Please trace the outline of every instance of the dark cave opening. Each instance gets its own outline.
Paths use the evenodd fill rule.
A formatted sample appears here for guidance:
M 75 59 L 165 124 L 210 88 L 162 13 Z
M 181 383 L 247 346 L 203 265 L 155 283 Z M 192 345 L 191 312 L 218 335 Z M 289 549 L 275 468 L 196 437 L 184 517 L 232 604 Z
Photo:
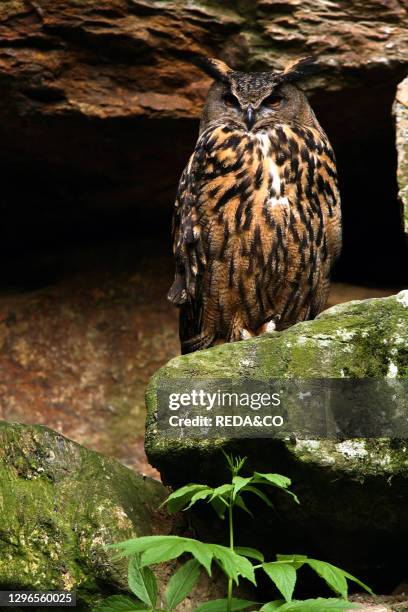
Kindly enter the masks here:
M 336 155 L 342 201 L 343 227 L 343 247 L 342 254 L 334 272 L 334 280 L 354 283 L 403 286 L 407 281 L 407 270 L 403 263 L 407 261 L 407 246 L 402 229 L 401 212 L 396 175 L 397 167 L 397 156 L 392 108 L 398 79 L 377 77 L 362 87 L 333 92 L 327 92 L 312 98 L 311 102 L 322 125 L 330 138 Z
M 3 170 L 3 198 L 0 206 L 3 220 L 3 232 L 1 244 L 1 286 L 32 290 L 57 281 L 60 276 L 87 266 L 86 259 L 109 259 L 109 251 L 119 249 L 130 251 L 129 261 L 142 249 L 144 255 L 171 255 L 170 229 L 174 197 L 179 177 L 196 140 L 198 121 L 186 119 L 85 120 L 82 116 L 22 118 L 9 109 L 10 121 L 0 128 L 1 139 L 0 158 Z M 402 287 L 407 280 L 407 248 L 401 228 L 400 205 L 397 197 L 396 160 L 392 106 L 399 74 L 387 79 L 370 80 L 369 85 L 315 94 L 310 100 L 320 122 L 328 134 L 337 156 L 343 211 L 343 251 L 332 278 L 340 282 L 383 287 Z

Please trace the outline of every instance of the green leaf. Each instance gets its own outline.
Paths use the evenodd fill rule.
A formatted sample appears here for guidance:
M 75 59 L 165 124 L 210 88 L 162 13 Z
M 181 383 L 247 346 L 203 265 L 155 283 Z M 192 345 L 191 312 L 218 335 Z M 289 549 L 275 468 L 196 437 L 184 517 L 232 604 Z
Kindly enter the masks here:
M 177 536 L 156 536 L 144 536 L 127 540 L 108 546 L 108 548 L 117 548 L 120 552 L 120 556 L 131 556 L 129 555 L 140 553 L 152 546 L 156 546 L 163 543 L 172 542 L 179 542 L 185 539 Z
M 266 505 L 273 508 L 273 504 L 265 494 L 255 486 L 250 485 L 245 487 L 242 490 L 242 492 L 250 492 L 256 495 L 265 502 Z
M 296 503 L 300 504 L 298 497 L 291 491 L 287 489 L 291 484 L 291 480 L 285 476 L 279 474 L 263 473 L 255 472 L 253 482 L 257 484 L 269 484 L 278 488 L 282 490 L 286 493 L 292 496 Z
M 275 486 L 283 489 L 287 489 L 291 484 L 291 480 L 287 477 L 279 474 L 271 473 L 264 473 L 254 472 L 254 480 L 261 481 L 267 481 Z
M 238 578 L 241 576 L 247 579 L 255 585 L 256 585 L 254 570 L 252 564 L 246 557 L 238 555 L 235 551 L 223 546 L 212 543 L 211 547 L 214 557 L 229 578 L 232 578 L 238 585 Z
M 122 595 L 114 595 L 107 598 L 92 609 L 96 612 L 131 612 L 143 610 L 149 610 L 151 606 L 147 607 L 145 603 L 136 602 L 129 597 Z
M 300 555 L 296 554 L 292 555 L 286 555 L 278 554 L 276 555 L 277 561 L 282 561 L 291 562 L 296 570 L 300 569 L 304 564 L 307 561 L 308 557 L 304 555 Z
M 175 491 L 169 495 L 165 501 L 160 506 L 167 504 L 167 508 L 169 513 L 173 513 L 177 512 L 186 506 L 194 495 L 200 491 L 210 489 L 207 485 L 191 483 L 180 488 Z
M 194 494 L 191 498 L 189 505 L 184 508 L 184 510 L 187 510 L 191 508 L 196 502 L 204 499 L 209 496 L 213 494 L 213 489 L 209 487 L 206 489 L 204 489 Z
M 344 576 L 348 579 L 356 583 L 372 595 L 375 595 L 371 588 L 355 577 L 347 572 L 344 571 Z
M 142 553 L 141 566 L 145 566 L 170 560 L 178 557 L 185 552 L 191 553 L 205 568 L 210 576 L 211 574 L 211 563 L 213 556 L 211 545 L 203 543 L 197 540 L 176 536 L 144 536 L 139 538 L 128 540 L 114 545 L 113 547 L 119 549 L 121 556 L 127 556 L 137 553 Z
M 255 549 L 248 547 L 235 547 L 234 550 L 236 553 L 242 556 L 252 558 L 262 562 L 264 561 L 264 557 L 262 553 L 259 551 Z
M 241 489 L 247 485 L 252 481 L 252 477 L 248 477 L 246 478 L 239 476 L 234 476 L 232 481 L 233 483 L 233 497 L 234 499 Z
M 329 563 L 307 558 L 306 563 L 322 578 L 323 578 L 328 585 L 334 592 L 339 594 L 343 599 L 347 599 L 348 589 L 347 581 L 343 572 L 344 571 Z
M 216 498 L 216 499 L 210 501 L 212 507 L 219 517 L 219 518 L 224 519 L 225 517 L 225 513 L 228 506 L 223 498 Z
M 180 603 L 184 600 L 191 591 L 199 578 L 201 566 L 196 559 L 191 559 L 178 569 L 169 580 L 165 595 L 167 606 L 171 611 Z
M 189 540 L 188 545 L 187 552 L 190 552 L 197 560 L 200 564 L 204 566 L 210 576 L 211 574 L 211 564 L 213 556 L 212 544 L 203 543 L 197 540 Z
M 351 580 L 359 585 L 369 593 L 374 595 L 373 591 L 366 585 L 364 583 L 347 572 L 329 563 L 311 559 L 307 559 L 305 562 L 320 576 L 322 577 L 333 591 L 339 594 L 344 598 L 347 598 L 348 588 L 347 579 Z
M 149 565 L 164 562 L 178 557 L 185 552 L 192 554 L 205 568 L 210 576 L 211 574 L 211 563 L 213 555 L 211 545 L 187 538 L 180 538 L 181 542 L 179 542 L 175 545 L 170 543 L 167 546 L 163 544 L 157 547 L 153 547 L 147 550 L 142 556 L 142 565 Z
M 195 612 L 227 612 L 227 599 L 219 599 L 204 603 L 196 608 Z M 247 608 L 252 606 L 257 605 L 257 602 L 252 601 L 233 598 L 231 610 L 234 612 L 247 609 Z
M 245 457 L 241 458 L 240 456 L 234 456 L 233 454 L 229 454 L 222 450 L 222 452 L 227 460 L 227 464 L 233 476 L 237 475 L 245 464 L 247 458 Z
M 249 510 L 241 496 L 242 495 L 238 495 L 235 499 L 235 505 L 243 510 L 253 518 L 253 513 Z
M 147 567 L 143 568 L 140 565 L 140 560 L 139 555 L 135 555 L 129 562 L 128 573 L 128 585 L 132 592 L 144 603 L 151 607 L 155 607 L 157 599 L 157 583 L 154 575 L 150 568 Z
M 253 566 L 248 559 L 221 545 L 204 543 L 194 539 L 177 536 L 146 536 L 126 541 L 115 545 L 121 552 L 123 556 L 141 553 L 141 567 L 174 559 L 185 553 L 189 553 L 196 558 L 198 562 L 204 566 L 210 576 L 211 574 L 211 565 L 213 557 L 215 557 L 225 573 L 237 583 L 239 575 L 256 584 Z
M 233 489 L 233 485 L 231 484 L 223 484 L 213 490 L 212 497 L 211 495 L 210 501 L 212 501 L 217 498 L 224 498 L 224 497 L 227 493 L 231 493 Z
M 276 600 L 271 602 L 264 604 L 260 610 L 260 612 L 274 612 L 274 611 L 279 609 L 285 604 L 285 600 Z
M 265 563 L 261 566 L 265 572 L 273 582 L 279 591 L 283 596 L 286 602 L 290 602 L 291 601 L 297 578 L 296 570 L 291 564 L 284 561 L 275 561 L 277 562 Z
M 142 554 L 141 559 L 141 566 L 147 566 L 168 561 L 177 558 L 185 552 L 187 551 L 183 542 L 173 542 L 164 542 L 157 545 L 148 547 Z
M 272 607 L 268 608 L 269 603 L 262 607 L 260 612 L 270 612 L 273 610 L 279 610 L 279 612 L 328 612 L 333 611 L 348 610 L 360 607 L 346 600 L 318 598 L 319 599 L 312 599 L 300 601 L 294 601 L 286 603 L 279 607 Z

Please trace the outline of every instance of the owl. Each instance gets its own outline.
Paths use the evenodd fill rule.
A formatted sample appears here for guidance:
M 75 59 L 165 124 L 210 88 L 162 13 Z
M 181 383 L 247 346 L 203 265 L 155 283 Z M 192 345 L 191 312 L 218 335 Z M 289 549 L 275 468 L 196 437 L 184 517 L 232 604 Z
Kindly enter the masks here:
M 169 301 L 180 307 L 180 337 L 182 353 L 188 353 L 220 343 L 245 339 L 275 330 L 282 330 L 298 322 L 313 318 L 324 309 L 328 295 L 330 271 L 341 250 L 341 216 L 335 157 L 330 144 L 305 96 L 295 83 L 307 74 L 313 59 L 304 58 L 293 62 L 281 71 L 247 73 L 236 71 L 218 59 L 205 59 L 204 68 L 214 80 L 208 94 L 201 120 L 198 141 L 180 180 L 173 219 L 175 278 L 168 294 Z

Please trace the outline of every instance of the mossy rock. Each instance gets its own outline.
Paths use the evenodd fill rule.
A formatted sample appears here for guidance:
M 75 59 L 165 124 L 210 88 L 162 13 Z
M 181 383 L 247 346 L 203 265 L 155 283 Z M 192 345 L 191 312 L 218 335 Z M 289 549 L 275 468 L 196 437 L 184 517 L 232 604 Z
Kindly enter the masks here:
M 364 439 L 305 439 L 298 436 L 290 436 L 284 439 L 194 439 L 186 436 L 173 440 L 162 434 L 157 426 L 157 390 L 162 383 L 170 384 L 172 379 L 212 378 L 241 380 L 350 378 L 395 379 L 408 379 L 408 290 L 391 297 L 352 302 L 333 307 L 312 321 L 298 324 L 283 332 L 276 332 L 246 341 L 221 346 L 173 359 L 152 378 L 147 391 L 147 419 L 146 448 L 150 462 L 160 471 L 165 482 L 173 486 L 193 481 L 221 482 L 226 476 L 221 448 L 248 456 L 248 471 L 255 467 L 264 471 L 279 472 L 291 477 L 302 504 L 296 507 L 284 496 L 276 499 L 279 517 L 260 507 L 261 519 L 249 528 L 247 546 L 256 538 L 262 543 L 273 541 L 281 548 L 278 552 L 286 552 L 291 543 L 301 552 L 312 553 L 345 564 L 348 568 L 374 576 L 378 584 L 385 588 L 397 577 L 397 570 L 391 579 L 388 571 L 392 560 L 405 551 L 408 532 L 408 441 L 403 439 L 378 438 Z M 401 407 L 408 414 L 408 402 Z
M 166 488 L 158 482 L 135 473 L 115 461 L 85 448 L 47 428 L 0 422 L 0 590 L 76 590 L 79 610 L 86 610 L 106 595 L 126 588 L 127 562 L 112 559 L 113 551 L 107 549 L 106 545 L 132 537 L 147 535 L 166 529 L 166 523 L 156 510 L 166 495 Z
M 147 409 L 146 448 L 151 463 L 161 471 L 164 480 L 171 484 L 182 481 L 196 473 L 199 461 L 193 459 L 193 465 L 180 459 L 191 451 L 212 454 L 226 444 L 225 440 L 193 439 L 185 436 L 178 439 L 171 439 L 161 434 L 157 427 L 157 391 L 162 382 L 169 384 L 171 380 L 218 379 L 230 379 L 243 381 L 276 379 L 363 379 L 408 379 L 408 290 L 391 297 L 350 302 L 330 308 L 314 320 L 298 324 L 283 332 L 276 332 L 246 341 L 223 345 L 175 358 L 157 372 L 150 381 L 146 394 Z M 377 461 L 376 452 L 380 452 L 377 444 L 376 451 L 369 451 L 364 463 L 364 472 L 377 473 L 376 464 L 384 461 Z M 351 454 L 344 468 L 348 471 L 358 470 L 361 465 L 361 451 L 356 462 Z M 393 464 L 395 471 L 406 470 L 405 457 L 399 462 L 394 455 L 387 464 Z M 323 454 L 318 450 L 315 460 L 324 463 Z

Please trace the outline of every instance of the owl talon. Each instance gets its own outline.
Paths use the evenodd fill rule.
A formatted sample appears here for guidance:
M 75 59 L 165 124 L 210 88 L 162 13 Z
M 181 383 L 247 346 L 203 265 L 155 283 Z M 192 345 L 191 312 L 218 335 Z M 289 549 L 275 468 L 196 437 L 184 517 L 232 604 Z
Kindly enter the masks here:
M 277 322 L 281 319 L 281 315 L 280 314 L 272 316 L 268 321 L 264 323 L 258 331 L 258 335 L 261 335 L 265 333 L 271 333 L 275 331 L 276 331 L 276 326 Z
M 248 330 L 243 328 L 243 329 L 240 330 L 240 336 L 241 340 L 246 340 L 252 338 L 253 336 Z
M 276 325 L 275 320 L 271 320 L 266 324 L 265 328 L 264 333 L 268 333 L 272 332 L 276 330 Z

